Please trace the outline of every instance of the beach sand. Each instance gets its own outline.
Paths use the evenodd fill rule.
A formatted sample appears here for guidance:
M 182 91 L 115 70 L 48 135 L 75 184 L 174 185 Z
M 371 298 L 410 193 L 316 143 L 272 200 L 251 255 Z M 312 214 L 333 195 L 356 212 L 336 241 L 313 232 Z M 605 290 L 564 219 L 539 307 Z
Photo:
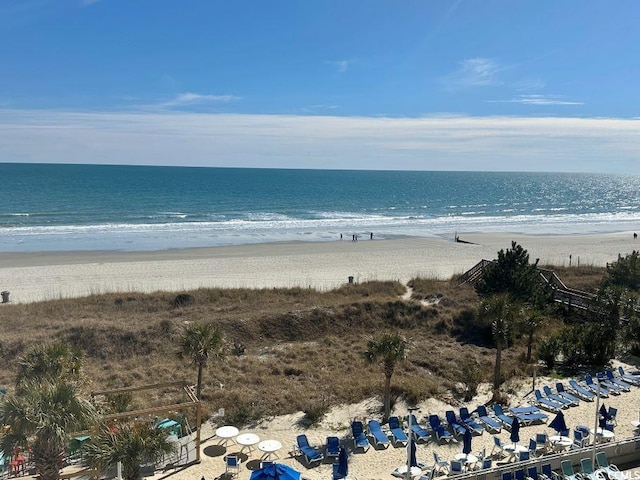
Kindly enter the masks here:
M 311 480 L 331 479 L 332 466 L 330 462 L 324 462 L 309 469 L 291 454 L 298 434 L 305 432 L 312 446 L 324 445 L 327 436 L 333 435 L 345 440 L 350 432 L 349 425 L 355 417 L 363 420 L 381 418 L 371 412 L 380 408 L 377 400 L 370 399 L 355 405 L 346 405 L 333 408 L 319 426 L 304 431 L 298 424 L 303 412 L 274 418 L 252 427 L 241 429 L 241 433 L 254 432 L 262 439 L 276 439 L 284 445 L 279 452 L 278 462 L 286 464 L 302 472 L 303 476 Z M 362 480 L 391 480 L 393 469 L 406 463 L 406 447 L 390 447 L 378 451 L 372 447 L 365 453 L 352 453 L 349 458 L 349 476 Z M 217 445 L 219 439 L 214 436 L 214 428 L 208 423 L 203 430 L 202 462 L 180 472 L 172 473 L 169 478 L 180 480 L 193 480 L 204 476 L 206 480 L 218 479 L 224 472 L 224 455 L 238 453 L 241 447 L 232 444 L 225 448 Z M 615 440 L 622 440 L 634 436 L 633 421 L 639 420 L 640 410 L 640 388 L 632 387 L 631 392 L 601 400 L 607 405 L 618 408 Z M 417 444 L 417 460 L 430 467 L 434 464 L 433 453 L 437 452 L 442 460 L 450 460 L 462 451 L 462 442 L 442 445 L 430 444 Z M 594 402 L 581 401 L 579 406 L 563 410 L 568 428 L 572 429 L 579 424 L 594 428 L 596 406 Z M 427 415 L 437 413 L 442 419 L 446 410 L 451 409 L 458 412 L 459 406 L 453 407 L 431 398 L 417 406 L 421 409 L 415 414 L 424 426 Z M 525 445 L 538 433 L 556 434 L 545 424 L 520 427 L 520 444 Z M 482 435 L 473 437 L 472 448 L 474 455 L 485 449 L 488 456 L 493 447 L 493 435 L 485 431 Z M 531 379 L 518 383 L 514 394 L 510 395 L 510 405 L 515 406 L 528 404 L 524 397 L 531 389 Z M 255 450 L 243 463 L 238 479 L 248 479 L 252 470 L 257 468 L 261 452 Z M 483 385 L 480 394 L 466 405 L 470 411 L 490 399 L 489 385 Z M 556 379 L 538 378 L 538 389 L 545 385 L 555 386 Z M 503 429 L 498 435 L 504 444 L 512 443 L 509 439 L 509 432 Z M 402 416 L 407 414 L 405 405 L 399 405 L 392 413 Z M 550 422 L 554 414 L 547 412 Z M 157 474 L 155 478 L 162 478 L 166 474 Z
M 547 236 L 504 234 L 460 234 L 461 239 L 469 243 L 455 243 L 452 235 L 440 238 L 365 239 L 357 242 L 347 240 L 321 243 L 287 243 L 235 246 L 151 252 L 0 253 L 0 290 L 11 291 L 11 302 L 28 302 L 111 292 L 181 291 L 203 287 L 231 287 L 254 288 L 302 286 L 326 290 L 343 285 L 351 275 L 357 283 L 370 280 L 397 280 L 404 282 L 416 276 L 444 278 L 464 272 L 483 259 L 494 259 L 498 250 L 509 247 L 514 240 L 528 250 L 532 262 L 539 259 L 541 265 L 568 266 L 570 254 L 574 265 L 603 266 L 638 247 L 631 232 L 601 235 Z M 297 434 L 304 432 L 298 425 L 302 412 L 272 419 L 243 430 L 257 433 L 261 439 L 275 439 L 281 442 L 280 461 L 301 470 L 311 480 L 331 478 L 331 466 L 328 462 L 307 470 L 291 453 Z M 208 422 L 203 431 L 202 462 L 181 471 L 160 473 L 156 477 L 190 480 L 219 478 L 224 471 L 223 455 L 239 450 L 238 446 L 218 447 L 213 428 Z M 359 404 L 334 407 L 320 425 L 305 432 L 313 445 L 322 445 L 329 434 L 346 438 L 352 418 L 376 418 L 372 412 L 380 408 L 376 400 L 367 400 Z M 351 456 L 350 474 L 361 480 L 391 479 L 391 471 L 406 462 L 406 449 L 391 447 L 381 451 L 373 449 Z M 619 408 L 616 438 L 621 439 L 633 435 L 632 421 L 639 418 L 640 388 L 633 388 L 632 392 L 606 400 L 605 404 Z M 418 460 L 431 466 L 435 448 L 448 461 L 463 448 L 460 444 L 438 446 L 418 445 Z M 565 411 L 569 426 L 594 423 L 594 403 L 581 402 L 580 406 Z M 418 418 L 423 419 L 430 413 L 444 414 L 451 407 L 433 399 L 421 404 Z M 473 452 L 492 449 L 492 436 L 487 433 L 474 438 Z M 524 381 L 512 391 L 518 392 L 512 400 L 512 405 L 527 403 L 523 398 L 531 385 Z M 257 465 L 258 451 L 243 464 L 239 479 L 248 479 L 252 468 Z M 548 431 L 545 425 L 522 428 L 521 436 L 523 443 L 538 432 Z M 467 404 L 472 409 L 489 399 L 488 386 L 482 395 Z M 407 411 L 399 404 L 395 413 L 403 416 Z M 499 434 L 504 443 L 508 441 L 508 432 Z
M 327 290 L 343 285 L 351 275 L 356 283 L 372 280 L 398 280 L 404 283 L 417 276 L 445 279 L 464 272 L 483 259 L 494 259 L 498 250 L 509 248 L 514 240 L 528 250 L 532 262 L 539 258 L 541 265 L 568 266 L 570 254 L 573 266 L 582 265 L 602 266 L 640 247 L 640 241 L 634 241 L 632 231 L 614 234 L 545 236 L 513 234 L 460 234 L 460 239 L 470 243 L 456 243 L 453 236 L 428 238 L 364 239 L 359 241 L 311 242 L 260 244 L 149 252 L 119 252 L 101 251 L 18 253 L 0 253 L 0 290 L 9 291 L 11 301 L 21 303 L 112 292 L 182 291 L 204 287 L 243 288 L 299 287 Z

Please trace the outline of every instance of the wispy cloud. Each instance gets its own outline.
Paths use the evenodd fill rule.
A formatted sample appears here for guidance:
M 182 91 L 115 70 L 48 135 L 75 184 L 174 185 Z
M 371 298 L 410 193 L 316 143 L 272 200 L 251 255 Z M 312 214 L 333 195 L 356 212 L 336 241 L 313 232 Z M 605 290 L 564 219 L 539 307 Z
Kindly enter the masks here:
M 337 72 L 342 73 L 346 72 L 350 66 L 352 62 L 349 60 L 344 59 L 342 60 L 330 61 L 326 61 L 325 63 L 333 67 Z
M 585 105 L 581 102 L 567 100 L 560 96 L 554 95 L 520 95 L 511 99 L 505 100 L 489 100 L 488 103 L 517 103 L 529 105 L 537 105 L 541 106 L 556 105 Z
M 219 95 L 201 94 L 189 92 L 185 92 L 177 95 L 172 99 L 152 106 L 161 109 L 178 109 L 188 107 L 217 103 L 224 103 L 237 101 L 241 99 L 241 97 L 233 95 Z
M 446 85 L 451 88 L 458 88 L 479 87 L 501 85 L 502 83 L 497 74 L 506 68 L 494 60 L 486 58 L 472 58 L 463 60 L 460 64 L 458 69 L 444 78 Z
M 454 165 L 457 170 L 581 171 L 633 173 L 640 174 L 640 142 L 640 120 L 605 118 L 435 116 L 422 118 L 354 117 L 307 115 L 280 115 L 196 114 L 173 110 L 150 112 L 74 112 L 0 109 L 0 162 L 103 163 L 247 167 L 448 170 Z

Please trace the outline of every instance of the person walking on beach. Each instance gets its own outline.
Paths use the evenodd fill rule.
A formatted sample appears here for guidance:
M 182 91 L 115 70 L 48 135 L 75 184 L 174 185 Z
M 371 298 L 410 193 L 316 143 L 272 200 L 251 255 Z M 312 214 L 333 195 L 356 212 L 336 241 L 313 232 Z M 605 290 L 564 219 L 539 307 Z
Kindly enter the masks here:
M 373 240 L 373 232 L 371 232 L 370 235 L 370 240 Z

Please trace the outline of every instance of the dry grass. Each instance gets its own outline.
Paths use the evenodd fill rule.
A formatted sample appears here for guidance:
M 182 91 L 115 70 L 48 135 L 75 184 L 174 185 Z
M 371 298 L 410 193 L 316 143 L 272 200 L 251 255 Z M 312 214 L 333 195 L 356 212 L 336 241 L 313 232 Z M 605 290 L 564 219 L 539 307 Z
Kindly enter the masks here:
M 416 299 L 439 298 L 438 303 L 426 306 L 417 301 L 400 301 L 405 288 L 396 282 L 372 282 L 325 292 L 303 289 L 203 289 L 191 292 L 192 301 L 182 307 L 175 307 L 176 293 L 102 295 L 29 304 L 4 304 L 0 310 L 0 383 L 10 388 L 14 383 L 18 357 L 31 345 L 57 340 L 69 342 L 84 353 L 88 391 L 182 379 L 195 382 L 196 369 L 177 358 L 181 330 L 188 322 L 214 322 L 224 331 L 227 357 L 205 369 L 203 398 L 210 412 L 225 407 L 227 421 L 233 420 L 240 424 L 268 416 L 344 403 L 351 403 L 381 392 L 383 375 L 381 367 L 364 365 L 362 357 L 367 339 L 376 333 L 395 329 L 407 337 L 410 347 L 407 361 L 398 366 L 393 382 L 395 395 L 411 402 L 434 396 L 445 397 L 451 402 L 451 391 L 462 397 L 460 382 L 470 381 L 464 367 L 472 362 L 481 376 L 492 371 L 494 355 L 488 345 L 465 333 L 465 319 L 474 313 L 478 300 L 472 288 L 449 281 L 416 279 L 411 282 Z M 524 345 L 517 345 L 504 352 L 505 377 L 522 374 Z M 156 392 L 153 398 L 137 399 L 138 403 L 159 401 L 164 392 Z

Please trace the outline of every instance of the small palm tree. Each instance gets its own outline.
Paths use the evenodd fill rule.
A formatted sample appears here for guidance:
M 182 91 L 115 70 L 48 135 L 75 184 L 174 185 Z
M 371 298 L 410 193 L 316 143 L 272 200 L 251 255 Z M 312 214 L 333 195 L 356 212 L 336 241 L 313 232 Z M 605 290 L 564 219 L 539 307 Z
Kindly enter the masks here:
M 367 363 L 372 364 L 378 362 L 382 364 L 384 371 L 385 378 L 384 393 L 384 421 L 387 420 L 390 414 L 390 393 L 391 379 L 397 363 L 403 360 L 406 356 L 407 341 L 401 336 L 395 333 L 388 333 L 372 339 L 368 342 L 366 351 L 364 353 L 364 358 Z
M 176 444 L 167 441 L 166 431 L 157 428 L 150 422 L 119 425 L 116 429 L 102 425 L 92 436 L 90 442 L 83 447 L 85 456 L 92 467 L 99 471 L 104 473 L 119 462 L 122 462 L 123 476 L 125 480 L 136 480 L 140 478 L 141 464 L 146 463 L 156 464 L 163 456 L 174 452 Z
M 222 344 L 223 336 L 221 330 L 210 323 L 194 323 L 188 325 L 184 330 L 181 336 L 181 349 L 178 354 L 182 358 L 187 358 L 198 367 L 197 380 L 197 398 L 201 400 L 202 378 L 203 369 L 211 358 L 222 358 Z
M 491 321 L 491 329 L 496 348 L 496 355 L 494 369 L 493 393 L 494 401 L 498 397 L 501 380 L 501 360 L 502 350 L 507 347 L 511 334 L 511 330 L 517 308 L 506 293 L 492 296 L 485 300 L 481 306 L 481 314 Z
M 24 381 L 54 381 L 58 379 L 65 379 L 71 381 L 76 381 L 81 379 L 81 375 L 82 357 L 80 353 L 75 351 L 66 343 L 57 342 L 48 344 L 38 345 L 33 347 L 23 354 L 18 361 L 19 367 L 16 382 L 18 389 Z
M 60 479 L 59 470 L 70 433 L 87 429 L 97 418 L 96 412 L 89 402 L 80 398 L 75 384 L 58 380 L 56 383 L 24 381 L 18 394 L 4 396 L 0 404 L 0 422 L 8 427 L 7 432 L 1 439 L 1 445 L 5 458 L 9 457 L 15 448 L 24 447 L 28 442 L 32 450 L 32 457 L 38 474 L 42 480 L 56 480 Z
M 545 318 L 539 310 L 528 307 L 523 309 L 524 320 L 524 325 L 527 336 L 527 351 L 526 360 L 527 364 L 531 363 L 533 342 L 535 332 L 541 327 L 545 320 Z

